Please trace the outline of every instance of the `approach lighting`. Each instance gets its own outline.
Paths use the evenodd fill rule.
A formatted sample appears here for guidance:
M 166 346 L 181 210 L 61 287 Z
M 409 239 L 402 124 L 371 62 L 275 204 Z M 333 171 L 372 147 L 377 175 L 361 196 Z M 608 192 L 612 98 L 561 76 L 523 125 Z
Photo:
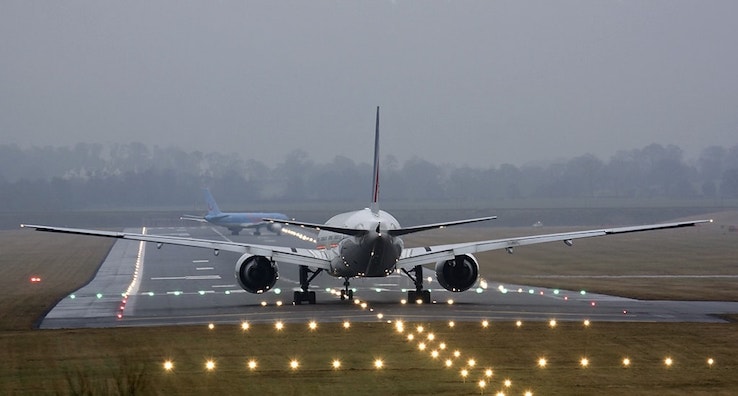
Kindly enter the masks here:
M 311 321 L 310 323 L 309 321 L 309 329 L 312 331 L 317 329 L 317 323 L 315 321 Z
M 257 362 L 253 359 L 248 361 L 248 368 L 251 370 L 255 370 L 257 366 Z
M 712 367 L 713 366 L 715 362 L 713 358 L 708 358 L 707 361 L 708 366 Z
M 335 358 L 332 362 L 332 368 L 335 369 L 339 369 L 341 367 L 341 363 L 340 360 L 336 359 Z
M 245 331 L 250 329 L 250 324 L 247 322 L 245 321 L 241 323 L 241 329 Z
M 547 363 L 547 361 L 544 357 L 538 359 L 538 366 L 542 368 L 546 367 Z
M 275 323 L 275 327 L 277 331 L 280 331 L 284 329 L 284 323 L 282 321 L 278 321 Z
M 449 321 L 448 326 L 452 328 L 455 326 L 455 322 L 453 321 Z
M 299 362 L 295 359 L 294 359 L 290 361 L 290 368 L 293 370 L 295 370 L 299 368 Z
M 558 322 L 554 319 L 551 319 L 549 322 L 549 326 L 552 328 L 556 327 L 557 323 Z
M 589 362 L 588 358 L 584 357 L 580 360 L 580 365 L 584 368 L 588 367 L 589 363 Z
M 174 367 L 173 362 L 170 360 L 168 360 L 164 362 L 163 366 L 164 370 L 168 371 L 172 371 Z
M 623 367 L 629 367 L 631 363 L 631 360 L 627 357 L 622 360 Z
M 488 369 L 485 370 L 485 375 L 488 379 L 489 378 L 493 376 L 493 370 L 488 368 Z
M 374 367 L 377 369 L 382 369 L 384 364 L 382 360 L 380 359 L 376 359 L 374 363 Z
M 351 325 L 349 321 L 344 321 L 343 324 L 344 329 L 349 329 Z
M 668 357 L 664 359 L 664 364 L 668 367 L 672 366 L 673 364 L 673 359 L 670 357 Z
M 504 386 L 509 388 L 510 387 L 512 386 L 512 381 L 509 379 L 505 379 L 504 384 Z
M 215 363 L 213 359 L 206 361 L 206 362 L 205 366 L 206 370 L 211 371 L 215 369 Z
M 215 326 L 213 323 L 209 323 L 208 325 L 208 329 L 211 330 L 213 330 Z
M 489 325 L 489 324 L 488 320 L 483 320 L 482 322 L 482 326 L 483 328 L 487 328 Z

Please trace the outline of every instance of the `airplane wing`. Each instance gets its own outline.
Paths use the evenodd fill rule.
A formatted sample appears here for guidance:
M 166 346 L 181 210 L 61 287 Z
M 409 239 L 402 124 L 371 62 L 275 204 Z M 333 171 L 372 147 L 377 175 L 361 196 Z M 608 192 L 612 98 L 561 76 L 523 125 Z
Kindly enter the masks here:
M 330 269 L 330 260 L 325 250 L 297 248 L 239 243 L 238 242 L 220 241 L 182 237 L 133 233 L 83 229 L 21 224 L 21 228 L 31 228 L 38 231 L 73 234 L 133 240 L 156 243 L 158 248 L 165 244 L 211 249 L 217 254 L 220 250 L 240 253 L 272 257 L 276 262 L 310 266 L 314 268 Z
M 203 218 L 204 217 L 189 215 L 182 215 L 180 218 L 180 220 L 184 220 L 201 222 L 205 223 L 208 221 Z
M 712 222 L 712 220 L 697 220 L 691 221 L 602 229 L 517 237 L 503 239 L 422 247 L 404 249 L 396 268 L 409 270 L 418 265 L 434 264 L 440 261 L 451 260 L 455 255 L 470 254 L 501 249 L 513 249 L 520 246 L 559 241 L 571 246 L 573 240 L 577 239 L 646 231 L 686 227 L 692 226 L 703 223 Z

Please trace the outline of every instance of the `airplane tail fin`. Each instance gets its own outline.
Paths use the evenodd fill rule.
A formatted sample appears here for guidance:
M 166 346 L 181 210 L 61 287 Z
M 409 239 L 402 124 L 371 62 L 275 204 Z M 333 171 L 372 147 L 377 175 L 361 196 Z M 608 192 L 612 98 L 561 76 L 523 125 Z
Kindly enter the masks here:
M 216 215 L 221 213 L 221 212 L 214 198 L 208 188 L 203 188 L 205 199 L 207 205 L 208 211 L 207 215 Z
M 378 195 L 379 195 L 379 129 L 379 106 L 377 106 L 375 132 L 374 162 L 373 169 L 372 192 L 372 197 L 370 209 L 371 209 L 372 213 L 377 214 L 379 213 Z

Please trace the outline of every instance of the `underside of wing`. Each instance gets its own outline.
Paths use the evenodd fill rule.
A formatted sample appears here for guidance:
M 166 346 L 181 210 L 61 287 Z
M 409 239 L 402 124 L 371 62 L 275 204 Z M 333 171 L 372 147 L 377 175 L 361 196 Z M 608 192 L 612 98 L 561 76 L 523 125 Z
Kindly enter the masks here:
M 694 226 L 698 224 L 711 222 L 711 220 L 698 220 L 692 221 L 636 226 L 569 232 L 508 238 L 504 239 L 421 247 L 404 249 L 396 268 L 410 269 L 418 265 L 430 264 L 445 260 L 449 260 L 458 255 L 469 254 L 494 250 L 506 249 L 510 252 L 517 247 L 535 244 L 562 241 L 568 245 L 572 245 L 574 239 L 578 239 L 636 232 L 687 227 Z
M 234 242 L 160 235 L 148 235 L 144 233 L 133 233 L 71 228 L 57 227 L 38 225 L 28 225 L 22 224 L 21 228 L 30 228 L 38 231 L 115 238 L 156 243 L 160 247 L 165 244 L 210 249 L 215 252 L 224 251 L 270 257 L 276 262 L 310 266 L 315 268 L 330 269 L 330 262 L 327 252 L 323 250 L 263 245 L 249 244 Z

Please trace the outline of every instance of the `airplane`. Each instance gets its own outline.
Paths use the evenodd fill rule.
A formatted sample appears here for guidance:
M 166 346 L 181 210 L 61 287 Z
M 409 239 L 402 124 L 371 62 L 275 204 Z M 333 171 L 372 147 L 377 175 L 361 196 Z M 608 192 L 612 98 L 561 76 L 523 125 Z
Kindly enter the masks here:
M 240 253 L 235 266 L 235 277 L 240 287 L 251 293 L 265 293 L 274 286 L 278 278 L 278 264 L 299 265 L 300 290 L 294 291 L 293 304 L 316 304 L 316 292 L 310 290 L 310 284 L 315 277 L 324 272 L 334 277 L 344 279 L 340 300 L 353 300 L 353 291 L 350 287 L 350 279 L 361 277 L 385 277 L 397 272 L 403 273 L 414 282 L 415 290 L 408 290 L 408 302 L 431 303 L 430 291 L 423 288 L 423 272 L 426 265 L 433 265 L 438 283 L 445 289 L 454 292 L 464 292 L 479 281 L 479 265 L 474 253 L 504 249 L 509 253 L 522 246 L 559 241 L 570 247 L 575 239 L 663 229 L 669 229 L 694 226 L 712 220 L 696 220 L 636 226 L 588 230 L 421 247 L 405 248 L 401 236 L 423 231 L 496 219 L 492 216 L 407 227 L 403 228 L 392 215 L 379 209 L 379 107 L 377 107 L 375 130 L 372 184 L 370 207 L 355 211 L 335 215 L 323 224 L 310 223 L 272 218 L 263 218 L 268 222 L 285 226 L 309 228 L 318 232 L 317 246 L 311 249 L 169 236 L 21 224 L 21 227 L 42 231 L 107 237 L 152 242 L 159 248 L 166 244 L 212 249 L 216 256 L 221 250 Z
M 282 225 L 274 222 L 265 222 L 263 218 L 271 218 L 281 220 L 286 220 L 290 219 L 284 214 L 280 213 L 263 213 L 257 212 L 235 213 L 221 212 L 213 196 L 208 188 L 203 188 L 206 203 L 208 208 L 208 212 L 205 216 L 201 217 L 189 215 L 184 215 L 179 218 L 182 220 L 186 220 L 202 222 L 207 222 L 217 226 L 221 226 L 229 229 L 232 235 L 238 235 L 241 230 L 245 228 L 254 229 L 253 235 L 261 235 L 260 230 L 262 227 L 278 235 L 281 235 Z

